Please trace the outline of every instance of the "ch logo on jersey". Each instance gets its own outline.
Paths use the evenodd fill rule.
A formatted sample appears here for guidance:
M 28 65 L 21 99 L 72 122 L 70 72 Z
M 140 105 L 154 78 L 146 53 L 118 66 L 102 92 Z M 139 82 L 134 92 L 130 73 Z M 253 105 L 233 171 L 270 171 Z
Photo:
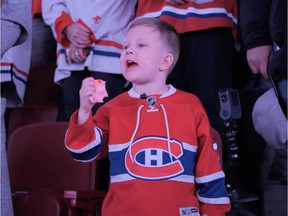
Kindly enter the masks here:
M 131 146 L 127 151 L 125 157 L 125 166 L 131 176 L 138 178 L 152 180 L 157 180 L 171 178 L 176 176 L 184 172 L 184 169 L 179 159 L 180 159 L 183 154 L 183 149 L 181 143 L 175 140 L 171 140 L 170 145 L 170 152 L 169 150 L 169 146 L 167 138 L 161 137 L 143 137 L 135 140 Z

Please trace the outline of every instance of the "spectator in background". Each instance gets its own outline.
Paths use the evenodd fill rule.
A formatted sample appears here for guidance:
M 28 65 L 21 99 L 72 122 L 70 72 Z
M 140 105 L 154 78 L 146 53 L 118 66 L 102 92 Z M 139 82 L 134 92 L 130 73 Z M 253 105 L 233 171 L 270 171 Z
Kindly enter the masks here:
M 286 49 L 285 43 L 287 39 L 286 27 L 287 19 L 287 10 L 286 6 L 287 4 L 285 0 L 254 0 L 256 1 L 241 0 L 239 5 L 240 23 L 239 27 L 240 27 L 243 44 L 247 51 L 247 60 L 251 69 L 254 74 L 261 74 L 265 79 L 269 79 L 268 70 L 268 65 L 275 53 L 275 50 L 273 46 L 273 41 L 280 48 Z
M 23 0 L 20 2 L 13 0 L 2 1 L 1 12 L 1 97 L 7 98 L 7 107 L 11 107 L 22 106 L 29 72 L 30 68 L 31 50 L 31 4 L 28 2 Z
M 181 49 L 179 61 L 173 74 L 168 81 L 178 88 L 195 94 L 199 97 L 205 108 L 212 126 L 220 132 L 223 130 L 223 121 L 219 118 L 220 105 L 218 97 L 218 90 L 232 87 L 232 58 L 234 51 L 234 46 L 236 33 L 237 15 L 237 9 L 236 0 L 220 0 L 216 1 L 212 0 L 160 0 L 156 1 L 152 0 L 138 0 L 138 7 L 136 17 L 156 17 L 164 20 L 176 28 L 180 34 L 181 40 Z
M 240 30 L 243 44 L 247 52 L 246 57 L 252 73 L 262 75 L 266 80 L 270 79 L 268 71 L 270 72 L 280 93 L 280 100 L 283 100 L 286 110 L 287 106 L 287 0 L 256 0 L 252 1 L 246 0 L 241 0 L 239 5 L 240 9 L 239 11 L 240 17 Z
M 6 131 L 4 118 L 5 112 L 7 106 L 12 107 L 22 105 L 26 83 L 29 71 L 31 53 L 29 51 L 29 47 L 31 47 L 31 6 L 29 1 L 21 0 L 2 0 L 1 3 L 1 144 L 1 215 L 10 216 L 14 216 L 11 196 L 11 192 L 7 162 L 6 149 Z
M 249 112 L 246 118 L 252 125 L 244 125 L 248 130 L 257 132 L 266 142 L 255 142 L 257 136 L 252 134 L 243 143 L 241 147 L 243 154 L 243 169 L 247 173 L 247 182 L 253 182 L 252 176 L 262 170 L 260 183 L 268 179 L 263 179 L 263 176 L 271 178 L 280 179 L 287 183 L 287 87 L 287 0 L 241 0 L 239 3 L 239 27 L 241 35 L 241 41 L 246 53 L 247 61 L 256 81 L 257 86 L 254 86 L 254 95 L 257 93 L 256 102 L 252 100 L 252 114 Z M 272 165 L 260 168 L 254 166 L 259 163 L 258 157 L 261 161 L 260 166 L 269 164 Z M 259 154 L 260 149 L 265 149 L 264 156 Z M 259 184 L 259 177 L 257 176 L 256 180 Z M 249 92 L 250 97 L 253 95 Z M 265 162 L 261 159 L 265 158 Z M 278 98 L 275 97 L 278 93 Z M 264 172 L 267 176 L 263 175 Z
M 58 120 L 63 121 L 68 121 L 72 113 L 79 108 L 79 92 L 83 79 L 89 76 L 106 81 L 107 91 L 109 96 L 108 100 L 123 92 L 126 82 L 121 73 L 119 58 L 121 53 L 125 27 L 134 16 L 136 0 L 126 0 L 122 1 L 114 0 L 110 1 L 104 0 L 91 1 L 83 3 L 83 1 L 79 0 L 74 1 L 66 0 L 57 1 L 43 0 L 42 5 L 42 13 L 44 21 L 50 26 L 57 42 L 57 66 L 54 80 L 62 86 L 63 90 L 63 97 L 59 112 Z M 94 112 L 99 106 L 94 106 Z
M 18 45 L 22 43 L 27 39 L 28 35 L 28 26 L 30 26 L 29 17 L 27 17 L 27 14 L 29 14 L 29 11 L 25 11 L 29 9 L 28 0 L 26 4 L 25 1 L 23 1 L 19 2 L 11 0 L 8 3 L 8 0 L 2 0 L 1 3 L 1 59 L 8 49 L 9 49 L 14 46 Z

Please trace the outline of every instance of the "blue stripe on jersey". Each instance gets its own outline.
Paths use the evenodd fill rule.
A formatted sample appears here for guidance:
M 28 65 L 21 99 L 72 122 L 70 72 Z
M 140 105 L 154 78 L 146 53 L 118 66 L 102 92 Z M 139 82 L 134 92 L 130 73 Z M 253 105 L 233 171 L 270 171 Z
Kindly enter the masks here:
M 113 177 L 113 175 L 126 174 L 127 172 L 126 168 L 125 167 L 125 153 L 126 155 L 127 148 L 124 149 L 120 151 L 114 152 L 109 152 L 110 168 L 110 173 Z
M 125 148 L 124 150 L 118 151 L 109 152 L 110 168 L 110 174 L 113 176 L 122 174 L 126 174 L 129 172 L 126 170 L 125 163 L 125 156 L 128 148 Z M 183 149 L 184 153 L 180 159 L 179 159 L 184 169 L 184 172 L 180 174 L 182 175 L 186 175 L 193 176 L 194 174 L 194 167 L 196 159 L 196 153 Z M 142 160 L 137 160 L 137 162 L 141 161 Z
M 12 76 L 16 78 L 16 79 L 20 81 L 26 85 L 26 80 L 21 77 L 16 74 L 18 73 L 14 73 L 16 72 L 12 69 L 13 70 L 1 70 L 1 74 L 12 74 Z
M 13 76 L 18 80 L 25 84 L 26 84 L 26 80 L 17 75 L 13 70 Z
M 184 154 L 180 159 L 181 163 L 184 168 L 184 170 L 185 170 L 183 174 L 186 175 L 190 175 L 194 176 L 194 168 L 196 160 L 197 155 L 196 152 L 186 151 L 184 148 Z
M 197 184 L 197 189 L 200 189 L 199 195 L 204 198 L 213 198 L 226 197 L 228 196 L 227 191 L 225 187 L 222 186 L 225 185 L 225 178 L 221 178 L 216 180 L 202 184 Z
M 2 73 L 5 74 L 10 74 L 11 72 L 11 70 L 1 70 L 1 75 Z
M 120 58 L 120 56 L 121 54 L 116 52 L 106 51 L 96 50 L 92 48 L 90 48 L 94 55 L 105 56 L 111 57 L 115 57 Z M 61 54 L 65 54 L 66 56 L 66 51 L 65 49 L 61 49 L 60 52 Z
M 116 57 L 120 58 L 120 56 L 121 54 L 114 52 L 103 51 L 97 50 L 93 50 L 93 54 L 96 55 L 103 56 Z
M 152 17 L 160 18 L 162 16 L 167 16 L 172 17 L 178 19 L 195 18 L 200 18 L 204 19 L 213 18 L 226 18 L 232 21 L 234 26 L 238 25 L 237 24 L 237 19 L 233 17 L 231 17 L 226 13 L 225 12 L 221 13 L 220 12 L 210 13 L 203 14 L 190 12 L 183 14 L 176 13 L 172 11 L 162 11 L 158 13 L 157 13 L 149 13 L 143 16 L 149 16 L 152 14 Z
M 214 13 L 204 14 L 190 13 L 192 12 L 182 15 L 183 14 L 178 14 L 168 11 L 164 11 L 160 13 L 162 14 L 160 15 L 165 15 L 180 19 L 185 19 L 190 17 L 191 19 L 191 17 L 198 18 L 213 18 L 222 17 L 226 18 L 231 19 L 226 13 Z
M 83 162 L 86 161 L 90 161 L 97 157 L 97 156 L 100 152 L 102 148 L 103 144 L 103 140 L 101 135 L 101 142 L 97 145 L 90 149 L 86 151 L 81 153 L 77 153 L 70 151 L 70 153 L 72 156 L 74 160 L 83 161 Z

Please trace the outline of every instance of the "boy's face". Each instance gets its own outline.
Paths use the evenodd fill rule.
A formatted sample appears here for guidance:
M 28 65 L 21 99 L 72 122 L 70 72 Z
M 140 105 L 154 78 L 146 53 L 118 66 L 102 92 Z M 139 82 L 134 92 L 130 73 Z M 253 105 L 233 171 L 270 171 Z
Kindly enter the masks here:
M 161 64 L 163 63 L 163 59 L 165 55 L 165 48 L 158 32 L 151 27 L 147 26 L 137 26 L 129 30 L 126 35 L 123 47 L 124 47 L 123 51 L 121 55 L 121 64 L 123 75 L 127 80 L 133 83 L 140 84 L 150 83 L 159 81 L 158 76 L 163 76 L 163 72 L 161 75 Z

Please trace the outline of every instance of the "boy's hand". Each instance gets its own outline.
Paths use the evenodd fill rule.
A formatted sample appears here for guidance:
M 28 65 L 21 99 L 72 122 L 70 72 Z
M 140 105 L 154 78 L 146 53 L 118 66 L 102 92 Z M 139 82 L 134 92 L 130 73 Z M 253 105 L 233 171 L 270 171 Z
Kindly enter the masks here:
M 95 87 L 96 91 L 94 92 L 93 96 L 89 97 L 89 100 L 93 103 L 101 103 L 105 102 L 102 100 L 106 97 L 108 97 L 108 94 L 106 90 L 106 82 L 100 79 L 95 79 L 94 82 Z
M 91 112 L 92 107 L 97 103 L 104 103 L 103 99 L 108 96 L 106 89 L 105 81 L 98 79 L 94 80 L 94 78 L 90 77 L 87 78 L 82 81 L 82 86 L 80 90 L 80 106 L 78 114 L 78 119 L 77 124 L 82 124 L 86 121 L 89 116 Z
M 78 119 L 77 124 L 82 124 L 87 120 L 90 115 L 92 107 L 95 105 L 96 101 L 95 102 L 90 100 L 89 98 L 94 95 L 94 93 L 96 90 L 94 82 L 94 79 L 91 77 L 87 77 L 89 78 L 85 78 L 82 82 L 82 85 L 79 93 L 80 99 L 80 106 L 78 114 Z

